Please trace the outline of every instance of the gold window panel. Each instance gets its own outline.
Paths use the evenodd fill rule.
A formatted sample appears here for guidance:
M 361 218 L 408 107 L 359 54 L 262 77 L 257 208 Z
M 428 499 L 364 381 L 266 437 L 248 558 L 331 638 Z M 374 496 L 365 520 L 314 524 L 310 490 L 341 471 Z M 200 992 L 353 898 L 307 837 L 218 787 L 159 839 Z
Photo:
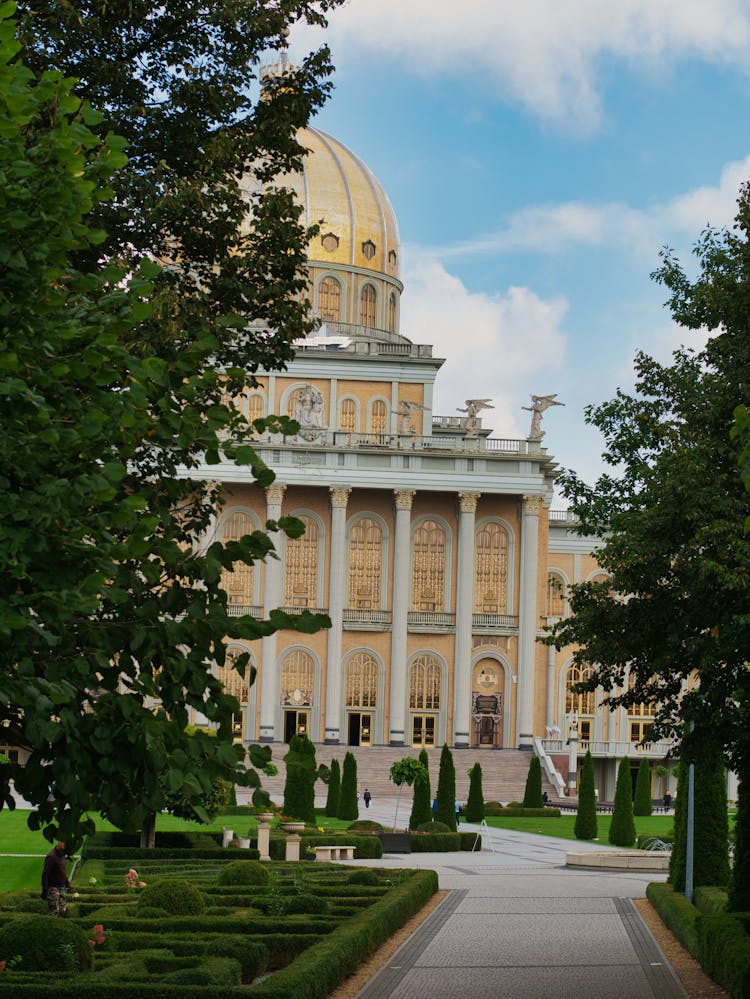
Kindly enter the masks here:
M 566 713 L 575 712 L 581 715 L 595 715 L 595 692 L 575 693 L 572 689 L 572 685 L 589 680 L 593 675 L 593 670 L 591 666 L 580 667 L 573 665 L 568 671 L 566 682 Z
M 372 285 L 368 284 L 363 287 L 360 298 L 360 321 L 362 325 L 371 328 L 375 328 L 376 322 L 376 292 Z
M 318 555 L 318 525 L 311 517 L 304 515 L 297 517 L 305 524 L 305 530 L 301 537 L 293 539 L 289 537 L 286 542 L 285 569 L 284 604 L 288 607 L 317 607 Z
M 412 610 L 426 612 L 444 611 L 444 601 L 446 542 L 443 526 L 432 520 L 428 520 L 421 523 L 414 532 L 412 582 Z
M 378 667 L 374 658 L 369 653 L 359 653 L 348 660 L 346 668 L 346 707 L 373 709 L 377 706 L 377 689 Z
M 324 322 L 328 321 L 335 322 L 339 321 L 341 317 L 341 285 L 335 278 L 329 277 L 323 278 L 318 286 L 318 306 L 317 310 L 321 318 Z
M 248 420 L 250 423 L 265 416 L 265 400 L 262 394 L 255 392 L 248 396 Z
M 341 430 L 348 432 L 356 432 L 356 402 L 352 399 L 348 398 L 342 400 L 340 408 L 340 417 L 339 421 Z
M 654 718 L 657 712 L 657 704 L 648 702 L 641 702 L 628 706 L 627 713 L 629 718 Z M 627 686 L 629 691 L 632 691 L 635 686 L 635 676 L 629 676 Z
M 499 523 L 489 522 L 481 527 L 476 534 L 474 603 L 475 613 L 498 614 L 507 614 L 508 541 L 506 532 Z
M 387 433 L 387 408 L 385 402 L 381 400 L 377 400 L 372 404 L 371 411 L 371 433 L 383 434 Z
M 426 654 L 416 658 L 410 665 L 409 684 L 410 710 L 439 710 L 441 694 L 441 670 L 439 662 L 431 655 Z
M 222 588 L 228 593 L 228 600 L 230 604 L 249 606 L 253 604 L 253 584 L 254 566 L 237 562 L 233 570 L 222 570 Z M 222 523 L 222 538 L 223 542 L 239 540 L 242 536 L 252 533 L 254 529 L 252 521 L 248 514 L 238 511 L 227 516 Z
M 554 572 L 549 572 L 547 578 L 547 616 L 554 617 L 563 617 L 565 613 L 566 591 L 565 583 L 562 577 L 558 574 Z
M 382 538 L 382 531 L 380 525 L 370 518 L 362 518 L 352 525 L 349 536 L 349 577 L 348 606 L 352 608 L 367 609 L 380 608 L 381 604 Z
M 300 648 L 292 651 L 285 656 L 281 668 L 281 704 L 286 705 L 310 706 L 313 702 L 314 678 L 314 664 L 311 655 Z

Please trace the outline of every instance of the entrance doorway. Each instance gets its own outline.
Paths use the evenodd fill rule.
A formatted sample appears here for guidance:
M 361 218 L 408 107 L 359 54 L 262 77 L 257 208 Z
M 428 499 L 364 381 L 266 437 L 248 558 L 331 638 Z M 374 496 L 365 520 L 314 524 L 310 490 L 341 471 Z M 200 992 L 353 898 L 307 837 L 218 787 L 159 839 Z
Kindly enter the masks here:
M 372 745 L 372 713 L 350 712 L 348 715 L 348 733 L 347 744 L 353 746 L 368 746 Z
M 310 712 L 306 710 L 289 709 L 284 711 L 284 741 L 288 743 L 295 734 L 300 736 L 304 735 L 309 737 L 309 724 Z
M 413 747 L 427 748 L 431 748 L 435 746 L 437 715 L 412 715 L 412 736 L 411 743 Z

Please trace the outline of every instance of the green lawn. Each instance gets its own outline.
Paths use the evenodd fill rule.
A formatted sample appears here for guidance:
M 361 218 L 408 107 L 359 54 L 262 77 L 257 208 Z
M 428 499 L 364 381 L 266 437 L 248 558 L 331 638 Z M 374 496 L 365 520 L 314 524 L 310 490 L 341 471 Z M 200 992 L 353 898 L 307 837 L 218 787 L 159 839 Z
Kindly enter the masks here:
M 574 827 L 576 816 L 572 815 L 563 815 L 557 818 L 487 817 L 487 825 L 492 827 L 575 840 Z M 674 815 L 653 815 L 648 817 L 635 817 L 636 833 L 640 835 L 662 836 L 674 828 Z M 597 842 L 608 845 L 608 834 L 612 815 L 597 815 L 598 837 Z

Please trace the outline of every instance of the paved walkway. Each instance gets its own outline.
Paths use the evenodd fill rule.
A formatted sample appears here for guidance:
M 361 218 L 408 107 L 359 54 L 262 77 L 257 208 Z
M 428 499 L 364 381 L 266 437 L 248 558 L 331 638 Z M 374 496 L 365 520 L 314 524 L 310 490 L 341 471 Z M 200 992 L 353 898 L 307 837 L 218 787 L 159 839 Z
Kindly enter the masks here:
M 483 828 L 484 846 L 482 853 L 387 855 L 380 861 L 355 861 L 361 865 L 428 868 L 438 871 L 440 887 L 451 891 L 446 899 L 368 984 L 357 999 L 497 999 L 674 999 L 687 995 L 630 900 L 644 896 L 647 883 L 664 877 L 650 873 L 574 870 L 565 867 L 565 852 L 606 849 L 598 844 L 587 844 L 502 830 Z M 386 825 L 393 823 L 394 799 L 360 807 L 360 817 L 370 817 Z M 399 826 L 407 823 L 411 801 L 399 807 Z M 479 828 L 462 823 L 461 830 Z

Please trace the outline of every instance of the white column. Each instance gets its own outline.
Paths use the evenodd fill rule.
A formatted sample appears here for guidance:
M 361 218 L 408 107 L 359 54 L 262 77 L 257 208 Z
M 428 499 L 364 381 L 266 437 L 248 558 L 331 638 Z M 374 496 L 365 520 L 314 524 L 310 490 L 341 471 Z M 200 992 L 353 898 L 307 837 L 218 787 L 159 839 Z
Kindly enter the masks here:
M 454 746 L 466 748 L 470 743 L 471 717 L 471 683 L 472 679 L 471 648 L 472 641 L 475 563 L 475 516 L 479 493 L 459 493 L 459 513 L 457 579 L 455 655 L 454 670 Z
M 555 725 L 555 664 L 556 650 L 554 646 L 548 646 L 547 651 L 547 686 L 546 709 L 546 724 L 549 729 Z
M 350 488 L 330 487 L 331 505 L 331 528 L 328 613 L 331 619 L 331 627 L 328 632 L 327 642 L 326 697 L 325 722 L 325 742 L 335 744 L 340 743 L 340 721 L 342 674 L 341 668 L 343 615 L 348 576 L 345 542 L 346 509 L 350 492 Z
M 530 749 L 533 745 L 534 684 L 535 674 L 536 642 L 538 627 L 537 598 L 538 578 L 539 518 L 543 508 L 542 497 L 524 497 L 521 533 L 521 551 L 518 658 L 517 721 L 518 747 Z
M 273 742 L 275 737 L 274 725 L 279 695 L 279 685 L 276 667 L 276 634 L 262 637 L 260 676 L 260 742 Z M 284 538 L 283 532 L 269 532 L 279 558 L 268 558 L 265 563 L 265 580 L 263 609 L 264 619 L 268 618 L 271 610 L 279 607 L 282 601 Z M 266 489 L 267 509 L 266 513 L 267 519 L 277 521 L 281 515 L 283 497 L 286 486 L 279 484 L 273 484 Z
M 401 746 L 409 741 L 405 738 L 407 673 L 406 666 L 408 624 L 408 612 L 410 604 L 411 582 L 411 509 L 414 495 L 414 491 L 394 490 L 396 510 L 395 522 L 393 583 L 392 590 L 392 622 L 389 733 L 390 744 Z

